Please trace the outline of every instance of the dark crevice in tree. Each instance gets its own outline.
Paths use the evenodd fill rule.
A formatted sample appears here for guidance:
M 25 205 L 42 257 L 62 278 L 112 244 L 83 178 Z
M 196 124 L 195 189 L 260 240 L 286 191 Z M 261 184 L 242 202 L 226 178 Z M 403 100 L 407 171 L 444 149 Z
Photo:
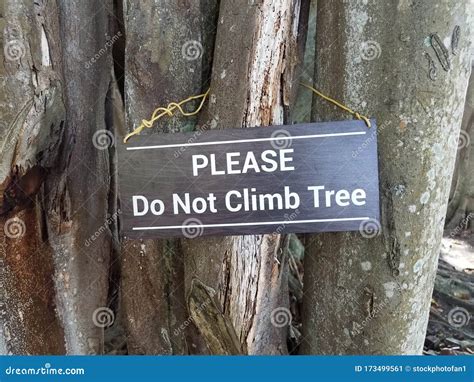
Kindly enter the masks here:
M 202 46 L 203 46 L 201 75 L 202 81 L 202 90 L 203 94 L 209 88 L 211 80 L 211 75 L 215 45 L 215 38 L 219 14 L 220 0 L 204 0 L 200 2 L 201 12 L 202 15 L 208 15 L 202 21 L 207 23 L 202 29 Z
M 125 53 L 126 37 L 124 21 L 123 6 L 123 0 L 114 0 L 113 5 L 112 28 L 114 37 L 119 35 L 119 39 L 115 42 L 113 46 L 112 51 L 114 66 L 114 72 L 120 93 L 122 96 L 122 100 L 124 100 L 124 88 L 125 66 Z
M 194 2 L 166 2 L 159 6 L 144 2 L 124 2 L 124 21 L 126 28 L 126 52 L 125 95 L 127 130 L 131 131 L 143 118 L 148 118 L 156 107 L 200 93 L 203 86 L 203 46 L 208 46 L 207 39 L 214 34 L 205 32 L 213 25 L 207 21 L 215 18 L 212 6 L 203 7 L 204 2 L 212 5 L 213 1 Z M 130 353 L 163 354 L 187 354 L 196 342 L 192 340 L 187 346 L 187 331 L 179 328 L 187 318 L 184 293 L 184 263 L 177 240 L 130 240 L 125 237 L 122 243 L 122 265 L 121 292 L 126 327 L 129 334 Z M 167 132 L 190 131 L 195 128 L 197 118 L 176 116 L 158 122 L 150 129 L 143 130 L 142 135 Z M 202 47 L 188 57 L 185 50 L 188 45 L 195 47 Z M 150 280 L 146 287 L 138 280 Z
M 455 168 L 451 185 L 450 198 L 446 218 L 445 227 L 449 236 L 457 236 L 466 231 L 474 231 L 474 148 L 474 75 L 471 74 L 467 93 L 462 125 L 460 134 L 457 140 L 458 144 L 458 149 Z
M 106 128 L 114 138 L 112 143 L 107 150 L 108 157 L 110 178 L 109 183 L 109 190 L 107 198 L 107 220 L 105 223 L 107 227 L 107 234 L 111 236 L 112 243 L 109 273 L 109 284 L 107 301 L 110 308 L 118 315 L 120 305 L 119 302 L 120 268 L 119 263 L 120 249 L 119 230 L 118 223 L 120 211 L 118 207 L 117 168 L 116 146 L 120 138 L 119 132 L 120 128 L 120 120 L 117 116 L 117 113 L 123 113 L 123 103 L 121 99 L 113 73 L 112 72 L 108 90 L 105 99 L 105 124 Z

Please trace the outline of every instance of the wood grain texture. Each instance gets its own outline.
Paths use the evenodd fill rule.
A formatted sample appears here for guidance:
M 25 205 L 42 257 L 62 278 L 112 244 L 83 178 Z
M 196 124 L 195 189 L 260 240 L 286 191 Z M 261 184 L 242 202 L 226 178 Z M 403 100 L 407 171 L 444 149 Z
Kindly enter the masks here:
M 218 301 L 215 297 L 216 291 L 208 287 L 197 279 L 193 279 L 191 283 L 191 288 L 187 300 L 187 304 L 190 311 L 190 316 L 195 324 L 199 329 L 201 334 L 205 340 L 211 354 L 215 354 L 238 355 L 242 353 L 241 347 L 230 318 L 221 311 Z
M 214 129 L 222 128 L 279 125 L 285 124 L 285 113 L 291 104 L 291 92 L 295 79 L 286 74 L 295 73 L 292 69 L 299 60 L 294 54 L 294 45 L 299 43 L 297 32 L 306 7 L 302 6 L 305 1 L 296 0 L 272 1 L 225 0 L 220 2 L 220 7 L 212 69 L 211 93 L 207 107 L 200 116 L 200 123 Z M 209 236 L 197 239 L 181 241 L 185 253 L 186 289 L 191 289 L 190 276 L 196 277 L 208 286 L 217 291 L 221 310 L 230 317 L 243 349 L 249 354 L 287 354 L 287 326 L 274 326 L 271 319 L 273 312 L 289 307 L 287 283 L 288 266 L 284 254 L 284 238 L 280 235 L 247 235 L 243 236 Z

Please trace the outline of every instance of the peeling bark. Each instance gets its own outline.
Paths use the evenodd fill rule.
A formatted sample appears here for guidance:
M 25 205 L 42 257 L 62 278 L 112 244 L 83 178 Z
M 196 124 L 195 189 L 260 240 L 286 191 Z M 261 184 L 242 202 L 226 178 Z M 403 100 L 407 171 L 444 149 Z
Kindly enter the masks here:
M 53 252 L 48 242 L 45 225 L 45 214 L 39 193 L 57 161 L 64 128 L 65 110 L 62 87 L 61 56 L 59 41 L 58 12 L 55 2 L 1 1 L 0 24 L 2 31 L 2 57 L 0 61 L 0 79 L 3 91 L 0 96 L 0 189 L 1 193 L 0 270 L 0 349 L 1 353 L 24 354 L 57 354 L 64 353 L 63 329 L 55 313 L 55 292 L 53 280 Z
M 316 81 L 317 88 L 357 110 L 378 120 L 378 133 L 382 224 L 382 234 L 369 240 L 358 233 L 337 233 L 308 236 L 305 258 L 303 336 L 302 352 L 308 354 L 420 354 L 422 350 L 445 215 L 456 150 L 456 138 L 459 134 L 466 88 L 470 70 L 473 10 L 469 2 L 445 0 L 436 3 L 407 1 L 390 2 L 340 1 L 318 3 Z M 448 43 L 457 24 L 462 28 L 457 55 L 435 52 L 430 42 L 436 32 L 443 44 Z M 314 98 L 313 119 L 318 120 L 344 119 L 349 117 L 319 98 Z
M 206 286 L 198 280 L 192 280 L 187 303 L 190 313 L 190 317 L 203 336 L 211 354 L 237 355 L 242 353 L 240 341 L 238 339 L 233 325 L 228 315 L 223 314 L 215 297 L 216 291 Z
M 288 107 L 297 83 L 293 82 L 293 77 L 298 60 L 298 44 L 297 35 L 301 9 L 299 0 L 287 0 L 279 2 L 263 1 L 247 2 L 249 1 L 221 1 L 214 60 L 209 107 L 201 120 L 203 125 L 212 128 L 221 128 L 277 125 L 285 123 L 285 112 Z M 287 279 L 288 265 L 283 249 L 284 238 L 275 234 L 191 240 L 185 240 L 183 245 L 186 255 L 186 272 L 196 278 L 207 287 L 216 291 L 222 313 L 230 317 L 244 352 L 250 354 L 287 354 L 286 340 L 289 321 L 282 325 L 274 325 L 275 316 L 282 310 L 288 313 L 288 283 Z M 206 329 L 195 322 L 202 334 Z M 187 289 L 191 287 L 189 277 Z

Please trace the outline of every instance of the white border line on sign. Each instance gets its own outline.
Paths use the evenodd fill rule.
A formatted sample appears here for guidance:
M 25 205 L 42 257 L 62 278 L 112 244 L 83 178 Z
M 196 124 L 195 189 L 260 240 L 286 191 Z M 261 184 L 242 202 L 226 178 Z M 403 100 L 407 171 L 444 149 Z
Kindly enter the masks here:
M 135 227 L 131 229 L 135 231 L 140 230 L 169 230 L 173 229 L 194 228 L 214 228 L 221 227 L 244 226 L 267 225 L 283 225 L 287 224 L 310 223 L 325 223 L 330 222 L 351 221 L 355 221 L 370 220 L 370 217 L 355 217 L 353 218 L 344 218 L 322 219 L 291 221 L 264 222 L 253 222 L 233 223 L 211 224 L 204 224 L 198 225 L 192 224 L 188 225 L 168 226 Z
M 152 149 L 171 148 L 182 147 L 199 146 L 218 145 L 236 143 L 261 142 L 267 141 L 284 140 L 308 139 L 313 138 L 322 138 L 329 137 L 344 136 L 365 135 L 367 132 L 348 132 L 346 133 L 339 133 L 317 134 L 313 135 L 291 136 L 287 136 L 264 138 L 245 139 L 239 140 L 218 141 L 210 142 L 202 142 L 188 143 L 178 144 L 160 145 L 144 146 L 126 147 L 126 150 L 139 150 Z

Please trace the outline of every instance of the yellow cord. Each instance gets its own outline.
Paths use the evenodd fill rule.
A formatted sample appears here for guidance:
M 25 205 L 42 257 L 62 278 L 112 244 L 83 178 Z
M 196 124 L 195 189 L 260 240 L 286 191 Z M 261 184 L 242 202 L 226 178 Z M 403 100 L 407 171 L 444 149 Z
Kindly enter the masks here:
M 169 103 L 167 107 L 159 107 L 153 111 L 152 117 L 148 120 L 142 120 L 140 126 L 124 137 L 124 141 L 125 144 L 129 138 L 140 133 L 145 128 L 151 128 L 155 122 L 165 115 L 172 116 L 175 109 L 178 109 L 183 116 L 192 116 L 198 114 L 202 108 L 208 96 L 210 89 L 208 89 L 205 93 L 189 97 L 188 98 L 177 103 L 173 102 Z M 325 95 L 308 84 L 301 83 L 301 85 L 309 89 L 322 98 L 351 114 L 360 120 L 363 120 L 370 129 L 371 126 L 371 121 L 366 116 L 362 115 L 337 101 Z M 182 105 L 187 104 L 185 103 L 197 99 L 202 99 L 197 109 L 191 112 L 187 112 L 183 110 Z
M 124 141 L 125 144 L 129 138 L 140 133 L 144 128 L 151 128 L 155 122 L 165 115 L 172 116 L 175 109 L 178 109 L 180 113 L 184 116 L 191 116 L 195 115 L 200 112 L 209 93 L 209 88 L 205 93 L 193 96 L 190 97 L 177 103 L 172 101 L 167 107 L 159 107 L 155 109 L 150 119 L 148 120 L 142 120 L 140 126 L 124 137 Z M 201 101 L 197 109 L 191 112 L 187 112 L 183 110 L 182 105 L 190 101 L 201 98 Z
M 304 83 L 299 83 L 303 86 L 309 89 L 322 98 L 333 104 L 356 117 L 357 119 L 362 120 L 366 123 L 367 127 L 369 128 L 371 127 L 371 123 L 368 117 L 362 115 L 346 106 L 331 98 L 325 95 L 311 86 Z

